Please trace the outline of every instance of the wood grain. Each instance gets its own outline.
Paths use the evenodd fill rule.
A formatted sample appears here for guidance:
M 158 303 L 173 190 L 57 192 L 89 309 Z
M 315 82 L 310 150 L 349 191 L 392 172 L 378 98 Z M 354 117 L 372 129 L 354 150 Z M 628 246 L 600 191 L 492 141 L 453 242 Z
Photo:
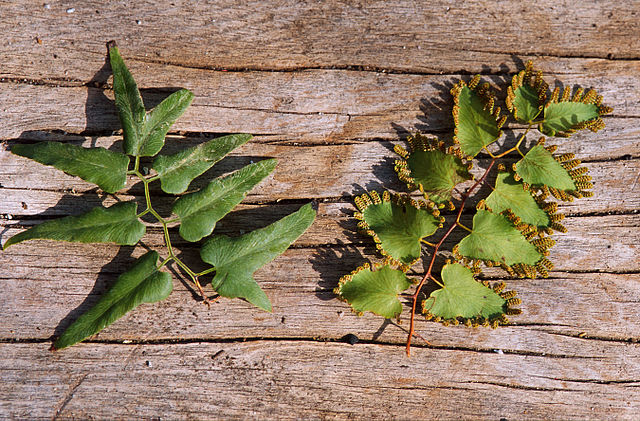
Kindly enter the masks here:
M 637 35 L 640 2 L 589 1 L 583 3 L 540 1 L 531 5 L 520 2 L 296 1 L 136 2 L 134 7 L 124 2 L 70 1 L 31 3 L 10 0 L 1 3 L 0 86 L 0 242 L 37 223 L 125 200 L 144 201 L 142 187 L 133 180 L 117 195 L 106 195 L 88 183 L 10 153 L 11 146 L 48 140 L 120 150 L 120 128 L 113 104 L 111 69 L 105 61 L 107 40 L 115 39 L 150 108 L 180 87 L 195 92 L 193 106 L 175 123 L 163 153 L 172 153 L 227 133 L 250 132 L 254 138 L 192 184 L 193 189 L 253 161 L 277 157 L 279 165 L 216 230 L 230 235 L 267 225 L 313 200 L 318 219 L 291 249 L 255 274 L 273 303 L 274 313 L 265 313 L 240 300 L 221 300 L 207 308 L 176 265 L 168 265 L 174 279 L 174 293 L 162 303 L 141 306 L 84 343 L 57 353 L 48 352 L 51 340 L 87 309 L 146 248 L 166 255 L 160 228 L 151 222 L 139 247 L 29 241 L 0 252 L 0 355 L 0 419 L 581 419 L 635 419 L 640 411 L 640 250 L 640 39 Z M 375 255 L 371 240 L 355 232 L 352 198 L 368 189 L 405 190 L 393 172 L 394 148 L 410 132 L 421 131 L 451 142 L 452 130 L 450 87 L 458 80 L 480 72 L 503 99 L 510 77 L 531 58 L 551 85 L 596 88 L 614 110 L 600 133 L 580 132 L 568 139 L 550 140 L 582 160 L 594 178 L 594 197 L 561 205 L 568 233 L 554 236 L 558 242 L 550 257 L 556 264 L 548 279 L 511 279 L 498 269 L 485 269 L 483 279 L 503 281 L 521 297 L 523 313 L 502 329 L 447 327 L 418 318 L 417 330 L 431 345 L 415 338 L 411 359 L 403 354 L 408 322 L 407 296 L 400 297 L 406 308 L 399 321 L 386 321 L 369 313 L 359 318 L 331 292 L 339 278 Z M 174 226 L 171 237 L 182 259 L 195 268 L 203 268 L 196 245 L 181 240 Z M 162 215 L 170 215 L 173 199 L 153 186 L 154 203 Z M 508 148 L 526 128 L 511 123 L 512 134 L 498 143 Z M 461 220 L 469 225 L 477 198 L 469 202 Z M 442 248 L 448 250 L 465 235 L 455 231 Z M 473 171 L 479 175 L 490 161 L 481 155 Z M 418 278 L 425 269 L 416 264 L 410 275 Z M 538 139 L 529 134 L 527 146 Z
M 105 40 L 116 39 L 129 55 L 144 63 L 165 63 L 185 67 L 225 69 L 293 70 L 301 68 L 361 66 L 365 68 L 434 73 L 462 70 L 472 72 L 513 70 L 525 57 L 536 55 L 578 59 L 576 64 L 598 59 L 637 59 L 640 45 L 637 35 L 638 2 L 584 1 L 578 15 L 570 3 L 544 2 L 533 4 L 505 1 L 498 3 L 482 1 L 462 5 L 443 0 L 421 5 L 411 1 L 301 2 L 291 0 L 263 2 L 258 0 L 240 2 L 226 1 L 192 3 L 185 1 L 139 3 L 133 10 L 124 3 L 87 1 L 80 5 L 70 1 L 53 2 L 48 10 L 39 2 L 26 5 L 18 1 L 8 1 L 3 5 L 4 13 L 12 18 L 3 20 L 0 29 L 7 39 L 1 51 L 4 72 L 22 78 L 61 80 L 85 80 L 99 67 L 105 52 Z
M 330 200 L 337 198 L 348 198 L 372 189 L 390 189 L 401 191 L 406 189 L 398 180 L 393 169 L 394 160 L 400 158 L 392 151 L 395 142 L 378 141 L 343 145 L 316 145 L 312 147 L 260 143 L 259 137 L 256 142 L 245 145 L 192 184 L 191 189 L 201 188 L 214 177 L 238 169 L 251 162 L 269 157 L 278 159 L 278 166 L 272 175 L 248 196 L 248 201 L 256 203 L 288 199 L 307 199 Z M 70 196 L 79 195 L 93 205 L 97 204 L 99 194 L 94 186 L 77 178 L 68 176 L 52 167 L 45 167 L 33 161 L 13 155 L 6 151 L 0 151 L 0 190 L 5 198 L 1 212 L 17 216 L 42 214 L 47 216 L 67 214 L 76 203 Z M 633 194 L 639 185 L 640 161 L 633 151 L 640 138 L 625 137 L 605 142 L 609 146 L 599 148 L 608 159 L 590 158 L 586 139 L 581 143 L 576 139 L 560 140 L 559 152 L 572 152 L 584 161 L 594 180 L 594 198 L 562 204 L 562 209 L 568 212 L 628 212 L 640 208 L 640 195 Z M 201 138 L 170 138 L 166 154 L 206 141 Z M 73 143 L 86 146 L 95 145 L 118 150 L 121 142 L 115 137 L 99 138 Z M 141 186 L 131 177 L 127 196 L 119 196 L 118 200 L 129 200 L 132 196 L 144 195 Z M 477 161 L 474 172 L 481 175 L 488 164 L 488 158 Z M 157 183 L 151 186 L 154 193 L 162 195 Z M 106 198 L 106 204 L 114 203 L 114 199 Z M 53 209 L 47 209 L 57 203 Z
M 3 381 L 0 390 L 14 405 L 0 404 L 6 415 L 15 418 L 149 418 L 158 417 L 175 419 L 216 418 L 340 419 L 361 418 L 385 419 L 398 417 L 394 406 L 402 407 L 402 418 L 489 418 L 509 416 L 530 419 L 560 418 L 565 419 L 633 419 L 640 407 L 636 389 L 640 381 L 638 366 L 640 351 L 638 344 L 599 343 L 592 354 L 577 353 L 563 358 L 488 350 L 432 349 L 416 347 L 410 360 L 400 353 L 389 353 L 387 346 L 375 344 L 349 344 L 302 341 L 251 341 L 246 343 L 198 343 L 151 345 L 84 344 L 65 352 L 50 353 L 45 344 L 1 344 Z M 107 396 L 118 405 L 104 406 L 99 396 Z M 587 340 L 573 339 L 574 349 L 582 349 Z M 28 370 L 31 380 L 26 383 L 20 374 Z M 33 361 L 39 361 L 43 368 L 33 368 Z M 623 362 L 615 355 L 625 355 Z
M 315 70 L 281 73 L 246 72 L 234 73 L 201 70 L 185 73 L 182 68 L 168 72 L 159 67 L 158 73 L 165 73 L 166 80 L 145 80 L 144 76 L 150 70 L 141 68 L 134 75 L 141 75 L 140 86 L 143 90 L 143 98 L 149 108 L 158 103 L 171 92 L 180 87 L 188 88 L 195 93 L 193 104 L 173 127 L 177 131 L 223 133 L 245 132 L 283 137 L 300 141 L 323 143 L 341 143 L 345 141 L 384 138 L 397 138 L 399 132 L 419 130 L 436 133 L 452 131 L 450 87 L 463 76 L 458 74 L 446 75 L 415 75 L 329 70 Z M 111 92 L 101 88 L 80 86 L 61 87 L 20 83 L 6 83 L 0 92 L 1 110 L 12 110 L 2 114 L 4 123 L 0 129 L 0 138 L 29 137 L 29 132 L 35 130 L 61 130 L 72 133 L 102 134 L 120 129 Z M 630 65 L 607 69 L 619 76 L 615 78 L 587 70 L 581 75 L 561 76 L 569 83 L 588 88 L 596 88 L 606 99 L 606 104 L 613 107 L 617 117 L 640 118 L 640 84 L 636 76 L 640 71 L 640 65 Z M 500 96 L 506 95 L 506 85 L 511 79 L 505 75 L 487 76 L 486 80 L 501 87 Z M 552 86 L 556 86 L 557 74 L 546 77 Z M 618 124 L 624 127 L 638 127 L 628 120 Z M 543 61 L 539 68 L 546 70 Z M 616 130 L 617 136 L 624 135 Z

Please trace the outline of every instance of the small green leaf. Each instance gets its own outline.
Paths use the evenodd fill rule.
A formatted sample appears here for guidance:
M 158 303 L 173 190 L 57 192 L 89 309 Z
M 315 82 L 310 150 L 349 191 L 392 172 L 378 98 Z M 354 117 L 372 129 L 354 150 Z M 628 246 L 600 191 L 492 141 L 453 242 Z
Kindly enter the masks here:
M 125 187 L 126 181 L 126 174 L 129 163 L 129 157 L 120 153 L 110 151 L 101 147 L 89 148 L 56 142 L 42 142 L 32 145 L 20 144 L 14 145 L 11 150 L 14 154 L 32 159 L 42 164 L 50 165 L 71 175 L 77 176 L 86 181 L 96 184 L 106 192 L 113 193 Z
M 461 80 L 451 91 L 454 96 L 454 108 L 453 113 L 455 125 L 455 134 L 454 141 L 459 144 L 463 153 L 472 157 L 476 155 L 485 147 L 498 140 L 502 133 L 500 129 L 505 119 L 497 120 L 499 112 L 493 109 L 494 98 L 489 93 L 487 87 L 483 85 L 480 89 L 475 89 L 479 78 L 475 78 L 468 86 Z
M 451 192 L 456 185 L 464 181 L 472 178 L 467 166 L 457 157 L 443 152 L 437 149 L 430 150 L 413 150 L 406 160 L 407 167 L 410 171 L 411 183 L 417 186 L 428 198 L 436 203 L 442 203 L 452 200 Z M 396 171 L 400 167 L 396 165 Z
M 581 123 L 585 123 L 599 118 L 599 113 L 598 106 L 594 104 L 578 102 L 560 102 L 558 103 L 548 103 L 544 110 L 544 120 L 539 126 L 540 131 L 546 135 L 553 136 L 573 131 L 581 126 Z
M 212 283 L 213 289 L 222 296 L 230 298 L 240 297 L 245 299 L 254 305 L 267 311 L 271 312 L 271 303 L 253 277 L 255 271 L 281 254 L 313 223 L 316 213 L 308 203 L 295 212 L 266 227 L 254 231 L 237 238 L 232 238 L 222 235 L 215 236 L 208 240 L 203 246 L 200 253 L 203 260 L 215 267 L 216 271 Z
M 375 241 L 380 244 L 381 250 L 384 254 L 403 264 L 412 265 L 421 255 L 421 240 L 435 233 L 441 224 L 440 218 L 434 215 L 433 211 L 417 206 L 409 200 L 404 200 L 399 197 L 392 201 L 388 191 L 384 193 L 381 201 L 376 191 L 368 193 L 371 199 L 365 198 L 366 195 L 356 199 L 356 203 L 362 214 L 355 216 L 362 221 L 358 225 L 361 230 L 374 237 Z
M 194 97 L 193 93 L 185 89 L 174 92 L 153 109 L 146 114 L 138 156 L 154 156 L 161 150 L 164 145 L 165 137 L 171 127 L 180 116 L 184 113 L 191 103 Z
M 483 210 L 478 210 L 473 219 L 473 227 L 472 232 L 461 240 L 457 247 L 457 252 L 461 255 L 471 259 L 476 259 L 486 261 L 498 262 L 509 266 L 517 264 L 535 265 L 543 257 L 538 251 L 535 246 L 528 242 L 519 230 L 504 216 Z
M 402 312 L 402 306 L 398 298 L 398 294 L 412 286 L 412 283 L 403 271 L 393 269 L 389 266 L 385 266 L 373 272 L 367 265 L 358 269 L 351 274 L 343 277 L 335 291 L 341 298 L 349 303 L 356 312 L 361 313 L 368 311 L 386 318 L 395 318 Z
M 259 183 L 273 171 L 277 163 L 276 159 L 270 159 L 251 164 L 227 176 L 214 180 L 201 190 L 183 196 L 176 201 L 173 207 L 173 212 L 181 218 L 180 234 L 185 240 L 195 242 L 208 235 L 212 232 L 217 222 L 243 200 L 247 192 Z
M 101 242 L 111 242 L 122 245 L 135 245 L 145 233 L 146 227 L 136 216 L 137 204 L 130 202 L 120 202 L 108 208 L 97 207 L 84 214 L 76 216 L 69 216 L 55 220 L 45 222 L 13 236 L 4 245 L 4 249 L 14 244 L 33 239 L 44 239 L 86 243 Z
M 514 112 L 517 119 L 526 123 L 530 123 L 539 115 L 542 110 L 542 106 L 539 102 L 539 95 L 535 88 L 527 85 L 523 85 L 516 89 L 514 93 L 515 97 L 513 103 Z
M 189 148 L 173 155 L 161 155 L 155 158 L 152 167 L 156 170 L 161 181 L 161 189 L 167 193 L 174 194 L 184 193 L 188 187 L 191 181 L 205 172 L 226 155 L 234 149 L 246 143 L 252 136 L 248 134 L 235 134 L 214 139 L 194 147 Z
M 110 61 L 114 77 L 114 84 L 115 103 L 123 130 L 124 144 L 124 149 L 127 154 L 137 156 L 154 156 L 162 149 L 165 137 L 170 128 L 184 112 L 194 98 L 193 93 L 185 89 L 173 93 L 152 110 L 147 113 L 135 80 L 125 65 L 117 47 L 110 46 L 109 51 Z
M 116 46 L 111 46 L 109 49 L 110 62 L 113 74 L 113 85 L 115 97 L 115 103 L 119 118 L 123 129 L 124 147 L 125 153 L 132 155 L 138 155 L 141 147 L 141 143 L 142 129 L 146 115 L 145 108 L 136 83 L 133 77 L 126 66 Z
M 459 318 L 470 319 L 483 319 L 490 320 L 498 318 L 504 315 L 508 307 L 506 300 L 494 291 L 475 280 L 471 270 L 460 264 L 454 263 L 445 265 L 440 273 L 444 287 L 433 291 L 430 296 L 423 304 L 423 311 L 433 316 L 448 320 Z
M 168 273 L 159 271 L 157 267 L 158 253 L 154 251 L 149 251 L 138 259 L 128 271 L 119 276 L 114 285 L 100 299 L 93 307 L 78 318 L 72 325 L 68 327 L 54 343 L 53 349 L 62 349 L 77 343 L 97 333 L 120 318 L 129 311 L 144 303 L 151 303 L 163 300 L 168 297 L 172 290 L 172 284 L 171 277 Z
M 541 113 L 546 97 L 548 86 L 542 78 L 542 73 L 538 71 L 534 73 L 533 62 L 527 61 L 525 69 L 513 76 L 511 85 L 507 89 L 507 94 L 506 103 L 507 107 L 513 114 L 516 119 L 525 123 L 532 123 L 535 118 Z
M 516 173 L 527 183 L 534 186 L 539 186 L 544 185 L 561 190 L 570 191 L 576 190 L 576 186 L 571 176 L 568 172 L 559 162 L 555 160 L 551 152 L 550 152 L 541 145 L 535 145 L 516 165 Z
M 486 203 L 493 212 L 498 213 L 510 208 L 514 214 L 521 218 L 522 222 L 541 228 L 545 228 L 549 226 L 551 222 L 549 216 L 540 206 L 533 197 L 531 193 L 523 188 L 523 183 L 514 179 L 513 174 L 506 172 L 500 172 L 497 177 L 495 187 L 491 194 L 486 198 Z

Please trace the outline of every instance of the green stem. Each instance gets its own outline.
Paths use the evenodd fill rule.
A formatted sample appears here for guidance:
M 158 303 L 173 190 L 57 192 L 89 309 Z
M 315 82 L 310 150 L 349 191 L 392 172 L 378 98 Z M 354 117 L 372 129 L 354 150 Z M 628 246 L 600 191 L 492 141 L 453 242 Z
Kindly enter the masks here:
M 496 159 L 501 158 L 510 153 L 514 151 L 517 151 L 520 155 L 524 157 L 524 154 L 520 151 L 519 147 L 532 127 L 533 123 L 530 123 L 527 128 L 525 132 L 523 133 L 515 146 L 500 154 L 496 156 L 493 156 L 487 149 L 487 151 L 494 161 Z M 485 149 L 486 151 L 486 146 Z
M 198 273 L 197 276 L 199 277 L 215 271 L 216 269 L 217 268 L 214 267 L 210 268 Z
M 179 218 L 167 221 L 153 208 L 150 195 L 149 184 L 159 177 L 157 176 L 146 178 L 139 170 L 139 157 L 136 157 L 133 170 L 130 173 L 137 176 L 143 183 L 146 206 L 146 209 L 136 216 L 141 217 L 149 213 L 155 217 L 158 222 L 162 225 L 165 244 L 168 252 L 168 257 L 161 262 L 159 269 L 171 261 L 173 261 L 183 270 L 187 273 L 197 288 L 205 303 L 209 304 L 210 302 L 199 281 L 198 277 L 211 272 L 215 270 L 215 268 L 208 269 L 200 273 L 196 273 L 192 270 L 179 258 L 175 254 L 172 246 L 168 228 L 168 223 L 177 221 Z

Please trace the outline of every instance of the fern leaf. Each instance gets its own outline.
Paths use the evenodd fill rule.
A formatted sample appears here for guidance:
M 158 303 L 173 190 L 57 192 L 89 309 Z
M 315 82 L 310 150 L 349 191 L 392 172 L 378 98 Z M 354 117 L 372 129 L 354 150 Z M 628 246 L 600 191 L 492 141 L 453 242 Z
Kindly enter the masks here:
M 472 178 L 469 172 L 471 164 L 464 164 L 458 149 L 444 148 L 443 142 L 431 141 L 419 134 L 407 138 L 411 148 L 410 154 L 398 145 L 395 149 L 398 154 L 405 159 L 395 161 L 395 169 L 400 180 L 406 183 L 409 190 L 419 190 L 427 200 L 431 200 L 439 205 L 452 200 L 451 192 L 457 184 Z M 455 155 L 457 151 L 459 156 Z
M 565 87 L 561 96 L 559 87 L 552 92 L 551 97 L 544 108 L 544 119 L 539 125 L 539 131 L 548 136 L 565 137 L 569 136 L 577 130 L 586 129 L 596 132 L 605 126 L 601 116 L 612 112 L 613 108 L 602 105 L 602 97 L 597 94 L 595 90 L 589 90 L 585 95 L 582 88 L 578 88 L 572 97 L 571 94 L 571 88 Z
M 548 85 L 542 78 L 542 72 L 536 70 L 534 74 L 533 62 L 529 61 L 525 64 L 525 69 L 513 76 L 511 85 L 507 89 L 506 105 L 509 110 L 517 120 L 527 123 L 531 123 L 543 111 Z
M 591 197 L 593 192 L 589 191 L 593 186 L 587 167 L 579 167 L 580 161 L 575 159 L 573 154 L 554 155 L 551 151 L 555 150 L 555 146 L 544 147 L 544 138 L 542 138 L 537 145 L 527 152 L 525 156 L 513 166 L 516 173 L 524 182 L 542 192 L 540 197 L 544 199 L 550 194 L 559 200 L 568 201 L 573 201 L 574 198 Z
M 353 215 L 360 220 L 358 227 L 362 232 L 373 237 L 381 253 L 400 265 L 411 266 L 420 256 L 422 239 L 431 235 L 441 226 L 445 219 L 439 216 L 439 212 L 432 202 L 417 201 L 397 195 L 392 196 L 386 191 L 380 196 L 377 192 L 373 191 L 356 198 L 355 202 L 360 212 Z
M 531 192 L 527 190 L 521 181 L 515 181 L 514 174 L 507 171 L 499 172 L 496 180 L 495 187 L 492 192 L 486 199 L 486 204 L 494 213 L 499 213 L 509 209 L 523 222 L 541 229 L 546 229 L 551 223 L 551 219 L 548 213 L 540 202 L 535 199 Z
M 511 291 L 500 293 L 505 284 L 499 284 L 493 289 L 477 281 L 469 268 L 457 263 L 451 263 L 444 266 L 441 273 L 443 287 L 432 292 L 429 298 L 422 302 L 422 311 L 427 318 L 447 324 L 457 324 L 461 322 L 470 326 L 489 325 L 496 327 L 500 324 L 508 324 L 507 314 L 517 314 L 519 310 L 510 308 L 510 305 L 515 305 L 520 303 L 519 299 L 515 298 L 515 292 Z
M 467 155 L 473 157 L 479 153 L 483 148 L 496 141 L 502 134 L 500 129 L 506 120 L 506 116 L 500 117 L 500 107 L 494 107 L 495 98 L 489 89 L 488 83 L 478 86 L 479 76 L 476 76 L 468 85 L 463 81 L 458 82 L 451 91 L 454 98 L 453 114 L 455 125 L 454 143 L 459 144 L 462 152 Z
M 501 266 L 510 273 L 533 278 L 539 273 L 545 277 L 547 268 L 549 264 L 545 256 L 546 252 L 543 245 L 538 246 L 531 243 L 535 234 L 529 225 L 515 226 L 508 216 L 512 217 L 512 214 L 503 215 L 494 213 L 480 208 L 473 219 L 473 228 L 471 233 L 460 241 L 453 249 L 455 257 L 482 261 L 489 266 Z
M 412 286 L 412 283 L 403 271 L 394 269 L 386 265 L 373 271 L 369 264 L 365 264 L 348 275 L 342 277 L 334 291 L 340 299 L 349 303 L 355 312 L 361 315 L 366 311 L 388 318 L 396 318 L 402 311 L 402 305 L 398 299 L 398 294 Z

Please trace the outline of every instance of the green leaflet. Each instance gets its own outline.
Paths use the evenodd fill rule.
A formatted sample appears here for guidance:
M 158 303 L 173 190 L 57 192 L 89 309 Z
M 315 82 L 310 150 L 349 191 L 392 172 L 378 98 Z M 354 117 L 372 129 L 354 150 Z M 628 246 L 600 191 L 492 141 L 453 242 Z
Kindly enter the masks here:
M 428 299 L 423 302 L 423 312 L 447 320 L 455 319 L 459 317 L 466 319 L 483 319 L 492 320 L 504 315 L 507 308 L 507 301 L 493 290 L 476 281 L 471 270 L 460 264 L 454 263 L 445 265 L 440 273 L 444 287 L 433 291 Z
M 457 251 L 461 255 L 468 258 L 501 263 L 510 266 L 516 264 L 534 265 L 544 257 L 539 253 L 535 246 L 528 242 L 519 230 L 504 216 L 484 210 L 478 210 L 473 219 L 473 228 L 471 233 L 460 241 Z
M 577 190 L 572 177 L 568 172 L 559 162 L 555 160 L 551 152 L 550 152 L 541 145 L 536 145 L 519 161 L 516 164 L 515 168 L 518 175 L 527 183 L 534 186 L 539 186 L 544 185 L 561 190 L 570 191 Z
M 386 318 L 395 318 L 402 312 L 402 307 L 397 295 L 410 287 L 412 283 L 403 271 L 393 269 L 388 266 L 383 266 L 380 270 L 372 271 L 367 264 L 341 279 L 339 285 L 335 290 L 336 294 L 349 303 L 356 312 L 361 313 L 369 311 Z
M 514 115 L 517 119 L 526 123 L 530 123 L 539 115 L 542 110 L 542 106 L 539 100 L 539 94 L 534 87 L 527 85 L 523 85 L 516 89 L 514 93 L 513 105 Z
M 532 123 L 541 112 L 546 98 L 546 94 L 548 86 L 542 78 L 542 72 L 538 70 L 534 76 L 533 62 L 529 61 L 525 64 L 525 69 L 513 76 L 511 85 L 507 89 L 506 105 L 517 120 L 527 123 Z
M 126 181 L 126 174 L 129 163 L 129 157 L 120 153 L 110 151 L 101 147 L 89 148 L 56 142 L 42 142 L 32 145 L 20 144 L 14 145 L 10 151 L 14 154 L 29 158 L 43 164 L 52 166 L 69 174 L 80 177 L 84 180 L 96 184 L 107 193 L 113 193 L 125 187 Z
M 134 266 L 118 277 L 111 289 L 102 296 L 96 305 L 82 315 L 70 326 L 66 329 L 53 345 L 53 349 L 62 349 L 81 341 L 97 333 L 142 303 L 151 303 L 163 300 L 172 292 L 172 284 L 171 277 L 168 273 L 159 271 L 156 265 L 158 258 L 158 253 L 154 251 L 149 251 L 135 262 Z
M 428 196 L 428 198 L 436 203 L 443 203 L 451 200 L 451 193 L 454 187 L 459 183 L 472 178 L 467 168 L 458 157 L 443 152 L 437 149 L 422 151 L 413 151 L 406 160 L 411 176 L 414 180 L 414 183 L 420 186 L 420 190 Z
M 581 128 L 581 124 L 598 119 L 600 114 L 598 106 L 590 103 L 574 102 L 565 102 L 553 103 L 546 104 L 544 111 L 544 120 L 539 125 L 539 129 L 544 135 L 551 136 L 562 135 L 567 132 L 571 132 L 577 128 Z
M 413 203 L 397 198 L 393 202 L 386 191 L 381 201 L 376 191 L 368 194 L 373 199 L 372 203 L 363 204 L 366 200 L 364 195 L 355 202 L 361 211 L 361 215 L 355 216 L 363 221 L 358 225 L 362 230 L 373 236 L 384 254 L 405 265 L 412 265 L 421 255 L 421 240 L 433 234 L 440 226 L 442 221 L 429 210 L 422 207 L 416 207 L 417 203 Z
M 132 202 L 116 203 L 109 208 L 97 207 L 84 214 L 76 216 L 69 216 L 55 220 L 45 222 L 13 236 L 4 245 L 3 249 L 26 240 L 37 239 L 44 239 L 86 243 L 101 242 L 111 242 L 122 245 L 135 245 L 145 233 L 146 227 L 136 216 L 137 204 Z
M 232 238 L 222 235 L 215 236 L 205 242 L 200 252 L 202 260 L 214 266 L 217 272 L 211 282 L 214 290 L 222 296 L 230 298 L 240 297 L 245 299 L 254 305 L 267 311 L 271 311 L 271 303 L 253 277 L 255 271 L 281 254 L 313 223 L 316 213 L 308 203 L 295 212 L 266 227 L 254 231 L 237 238 Z
M 117 47 L 113 46 L 109 48 L 110 62 L 113 74 L 113 85 L 115 96 L 115 103 L 119 118 L 123 129 L 124 149 L 127 154 L 134 155 L 138 155 L 140 147 L 140 139 L 141 135 L 140 130 L 144 123 L 146 115 L 146 111 L 136 83 L 133 77 L 124 63 Z
M 497 121 L 499 111 L 493 109 L 493 98 L 488 92 L 488 88 L 474 89 L 480 79 L 476 77 L 468 86 L 461 80 L 451 91 L 454 97 L 454 106 L 453 113 L 455 125 L 455 134 L 454 141 L 460 145 L 460 149 L 467 155 L 474 157 L 486 146 L 496 141 L 502 134 L 500 128 L 505 120 Z
M 506 172 L 500 172 L 497 176 L 495 188 L 487 198 L 486 203 L 493 212 L 499 213 L 507 209 L 509 209 L 525 223 L 541 228 L 545 228 L 549 226 L 551 222 L 549 216 L 540 206 L 533 197 L 530 192 L 523 189 L 523 183 L 514 179 L 513 174 Z
M 154 156 L 161 150 L 164 144 L 164 139 L 171 126 L 182 115 L 193 99 L 193 93 L 185 89 L 175 92 L 165 99 L 153 110 L 146 112 L 141 96 L 136 83 L 121 57 L 117 47 L 110 46 L 109 51 L 110 61 L 114 77 L 113 81 L 116 107 L 123 130 L 124 144 L 124 149 L 127 154 L 137 156 Z
M 167 193 L 176 194 L 182 193 L 186 191 L 191 181 L 205 172 L 226 155 L 234 149 L 244 144 L 251 139 L 251 135 L 247 134 L 235 134 L 214 139 L 199 145 L 168 156 L 161 155 L 155 158 L 152 167 L 156 170 L 161 181 L 161 189 Z
M 246 194 L 250 190 L 273 171 L 277 163 L 275 158 L 248 165 L 228 176 L 214 180 L 201 190 L 181 197 L 176 201 L 173 207 L 173 212 L 181 218 L 180 234 L 185 240 L 195 242 L 208 235 L 212 232 L 217 222 L 243 200 Z

